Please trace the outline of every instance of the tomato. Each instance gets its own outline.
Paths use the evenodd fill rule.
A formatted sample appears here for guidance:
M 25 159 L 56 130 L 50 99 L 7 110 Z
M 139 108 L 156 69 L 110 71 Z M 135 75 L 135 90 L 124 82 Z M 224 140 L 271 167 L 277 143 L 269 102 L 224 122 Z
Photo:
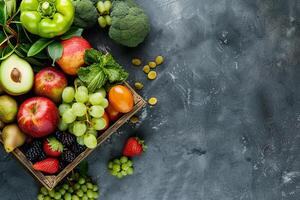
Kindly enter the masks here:
M 104 129 L 105 131 L 109 126 L 109 117 L 107 113 L 105 111 L 104 114 L 102 117 L 105 121 L 106 123 L 106 125 Z
M 111 105 L 110 103 L 107 108 L 106 107 L 105 112 L 108 116 L 110 121 L 115 121 L 120 117 L 121 113 L 115 110 Z
M 109 90 L 108 99 L 109 97 L 109 102 L 113 107 L 113 108 L 119 112 L 123 113 L 127 113 L 131 111 L 133 108 L 134 104 L 134 100 L 132 92 L 125 86 L 121 85 L 116 85 Z

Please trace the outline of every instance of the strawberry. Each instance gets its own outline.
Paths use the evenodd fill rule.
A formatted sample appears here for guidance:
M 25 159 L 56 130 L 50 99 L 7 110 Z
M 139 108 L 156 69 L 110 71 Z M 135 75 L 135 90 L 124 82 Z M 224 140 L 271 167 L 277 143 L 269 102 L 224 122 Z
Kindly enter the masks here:
M 43 145 L 43 149 L 46 154 L 46 155 L 54 157 L 59 157 L 62 153 L 64 148 L 63 144 L 56 139 L 57 138 L 51 137 L 45 140 Z
M 130 157 L 141 155 L 146 149 L 147 147 L 144 143 L 144 141 L 139 139 L 138 137 L 130 137 L 127 141 L 123 150 L 123 155 Z
M 46 159 L 45 159 L 41 161 L 37 162 L 34 165 L 33 163 L 33 168 L 38 171 L 44 172 L 48 174 L 54 174 L 58 172 L 59 168 L 59 161 L 55 158 L 48 158 Z

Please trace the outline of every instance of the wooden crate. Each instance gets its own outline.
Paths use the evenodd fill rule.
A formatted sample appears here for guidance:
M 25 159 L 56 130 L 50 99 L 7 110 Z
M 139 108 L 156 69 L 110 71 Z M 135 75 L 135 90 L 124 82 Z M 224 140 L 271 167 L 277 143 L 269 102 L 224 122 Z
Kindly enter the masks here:
M 83 152 L 71 163 L 63 170 L 57 175 L 45 175 L 42 173 L 33 169 L 32 164 L 26 157 L 23 153 L 19 148 L 16 148 L 12 153 L 32 174 L 38 181 L 48 189 L 51 190 L 62 180 L 83 160 L 95 149 L 87 149 Z M 130 87 L 128 83 L 124 83 L 132 92 L 134 96 L 134 100 L 135 104 L 133 110 L 129 113 L 124 114 L 124 115 L 113 124 L 103 133 L 97 138 L 98 143 L 98 147 L 102 143 L 108 138 L 119 128 L 124 124 L 137 112 L 146 104 L 145 100 L 139 95 Z

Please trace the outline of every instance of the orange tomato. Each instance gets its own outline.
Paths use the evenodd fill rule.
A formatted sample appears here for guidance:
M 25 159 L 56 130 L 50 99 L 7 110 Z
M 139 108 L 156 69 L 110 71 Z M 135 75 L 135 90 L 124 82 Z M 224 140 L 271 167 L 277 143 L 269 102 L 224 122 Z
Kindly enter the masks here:
M 107 108 L 106 107 L 105 112 L 108 116 L 110 121 L 115 121 L 120 117 L 121 113 L 117 111 L 113 108 L 111 104 L 109 104 Z
M 105 131 L 109 126 L 109 117 L 107 113 L 105 111 L 103 116 L 102 116 L 106 123 L 106 125 L 104 129 Z
M 123 113 L 127 113 L 131 111 L 133 108 L 134 104 L 134 100 L 132 92 L 125 86 L 121 85 L 117 85 L 113 87 L 109 90 L 108 98 L 109 96 L 109 102 L 113 107 L 113 108 L 119 112 Z

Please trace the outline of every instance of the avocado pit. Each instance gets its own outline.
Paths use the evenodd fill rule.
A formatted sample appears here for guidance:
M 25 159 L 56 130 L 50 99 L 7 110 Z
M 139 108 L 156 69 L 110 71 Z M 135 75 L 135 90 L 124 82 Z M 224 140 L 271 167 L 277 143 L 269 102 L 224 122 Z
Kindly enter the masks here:
M 17 68 L 13 68 L 12 72 L 11 70 L 11 75 L 10 76 L 13 81 L 17 83 L 21 83 L 21 77 L 22 77 L 21 73 Z

